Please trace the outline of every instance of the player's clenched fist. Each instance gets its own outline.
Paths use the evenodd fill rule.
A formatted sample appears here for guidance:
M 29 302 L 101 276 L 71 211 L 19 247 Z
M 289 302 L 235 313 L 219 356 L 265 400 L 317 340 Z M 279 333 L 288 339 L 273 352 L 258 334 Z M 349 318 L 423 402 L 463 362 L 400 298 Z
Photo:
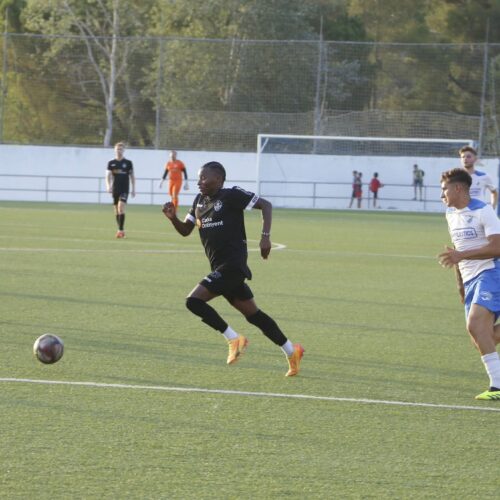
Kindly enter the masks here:
M 166 217 L 170 219 L 173 219 L 175 216 L 176 212 L 174 204 L 172 202 L 168 202 L 163 205 L 162 210 Z

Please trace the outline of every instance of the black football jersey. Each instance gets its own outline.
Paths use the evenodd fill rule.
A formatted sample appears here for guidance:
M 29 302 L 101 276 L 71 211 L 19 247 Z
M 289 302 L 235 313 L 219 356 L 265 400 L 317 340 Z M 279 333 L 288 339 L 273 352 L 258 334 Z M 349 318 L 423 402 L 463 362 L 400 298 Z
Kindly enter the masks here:
M 113 175 L 113 185 L 112 189 L 114 193 L 120 194 L 129 192 L 129 177 L 133 172 L 133 166 L 132 161 L 122 158 L 121 160 L 115 159 L 108 162 L 107 170 L 111 171 Z
M 244 210 L 253 208 L 259 197 L 251 192 L 246 191 L 238 187 L 234 187 L 230 189 L 222 189 L 213 197 L 197 194 L 187 217 L 198 227 L 201 241 L 204 247 L 212 269 L 213 270 L 222 265 L 236 267 L 242 270 L 248 279 L 252 278 L 251 273 L 247 265 L 247 245 L 244 221 Z

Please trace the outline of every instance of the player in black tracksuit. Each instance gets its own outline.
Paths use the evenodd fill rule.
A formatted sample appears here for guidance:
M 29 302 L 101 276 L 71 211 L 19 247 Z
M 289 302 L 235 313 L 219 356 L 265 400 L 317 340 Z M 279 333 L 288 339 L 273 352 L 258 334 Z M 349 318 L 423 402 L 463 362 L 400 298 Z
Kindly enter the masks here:
M 118 227 L 116 238 L 124 238 L 125 234 L 124 230 L 125 214 L 126 205 L 131 186 L 131 196 L 135 197 L 135 180 L 132 162 L 124 157 L 125 145 L 120 142 L 115 145 L 115 158 L 108 162 L 106 174 L 106 184 L 107 192 L 112 194 L 114 207 L 114 211 Z
M 191 208 L 184 221 L 177 218 L 175 208 L 171 202 L 164 204 L 163 212 L 181 235 L 188 236 L 197 225 L 201 240 L 210 263 L 211 271 L 191 292 L 186 300 L 187 308 L 214 329 L 220 331 L 229 343 L 228 365 L 236 362 L 244 351 L 248 343 L 248 339 L 234 331 L 208 303 L 212 299 L 221 295 L 234 307 L 244 315 L 247 321 L 258 327 L 271 341 L 280 346 L 288 359 L 289 369 L 285 376 L 297 375 L 304 350 L 300 344 L 292 344 L 283 333 L 274 320 L 257 307 L 251 290 L 244 280 L 251 279 L 251 272 L 247 264 L 247 247 L 244 220 L 244 209 L 262 209 L 263 222 L 262 235 L 260 243 L 261 256 L 267 260 L 271 249 L 270 233 L 272 216 L 272 206 L 270 202 L 254 194 L 237 187 L 230 189 L 223 188 L 225 177 L 225 168 L 219 162 L 209 162 L 200 169 L 198 184 L 200 192 L 196 197 Z

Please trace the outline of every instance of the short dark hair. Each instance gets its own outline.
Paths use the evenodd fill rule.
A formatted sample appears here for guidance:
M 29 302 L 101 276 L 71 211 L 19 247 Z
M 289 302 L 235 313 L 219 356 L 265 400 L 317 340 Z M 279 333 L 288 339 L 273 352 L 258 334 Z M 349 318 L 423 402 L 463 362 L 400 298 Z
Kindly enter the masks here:
M 470 188 L 472 182 L 472 178 L 466 170 L 462 168 L 456 168 L 443 172 L 441 176 L 441 182 L 454 183 L 461 183 L 465 184 Z
M 205 164 L 200 168 L 205 169 L 209 169 L 217 172 L 222 178 L 224 182 L 226 178 L 226 173 L 225 169 L 221 163 L 214 161 L 212 161 Z
M 465 146 L 461 148 L 460 147 L 459 153 L 460 155 L 466 152 L 470 152 L 476 156 L 477 156 L 477 152 L 476 149 L 471 146 Z

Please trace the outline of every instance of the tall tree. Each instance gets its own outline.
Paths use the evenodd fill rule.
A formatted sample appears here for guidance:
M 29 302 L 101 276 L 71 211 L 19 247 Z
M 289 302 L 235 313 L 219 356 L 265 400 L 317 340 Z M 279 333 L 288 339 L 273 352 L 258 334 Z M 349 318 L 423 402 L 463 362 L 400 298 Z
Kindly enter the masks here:
M 24 26 L 32 32 L 58 36 L 52 40 L 51 49 L 47 59 L 50 64 L 54 64 L 62 53 L 81 43 L 85 43 L 87 59 L 97 76 L 104 106 L 106 123 L 103 138 L 103 146 L 109 146 L 113 135 L 114 117 L 116 106 L 116 93 L 119 80 L 126 72 L 131 52 L 129 43 L 125 43 L 123 37 L 136 33 L 141 27 L 149 2 L 144 2 L 137 6 L 135 2 L 127 0 L 90 0 L 83 2 L 76 0 L 27 0 L 27 5 L 23 12 Z M 78 38 L 64 35 L 78 35 Z
M 0 20 L 3 27 L 7 19 L 9 33 L 10 32 L 21 32 L 23 28 L 22 23 L 20 18 L 22 12 L 26 5 L 26 0 L 0 0 Z
M 430 29 L 438 36 L 440 41 L 462 43 L 484 43 L 488 37 L 489 43 L 500 43 L 500 2 L 496 0 L 442 0 L 438 2 L 433 2 L 430 6 L 426 21 Z
M 369 40 L 377 42 L 429 42 L 432 36 L 426 23 L 426 16 L 430 7 L 435 0 L 349 0 L 348 13 L 361 20 Z
M 273 0 L 186 0 L 182 2 L 166 2 L 158 5 L 156 34 L 198 38 L 188 44 L 184 41 L 168 41 L 165 45 L 165 68 L 162 102 L 165 107 L 198 106 L 203 100 L 205 109 L 222 109 L 230 111 L 307 112 L 313 110 L 319 65 L 321 71 L 328 71 L 327 65 L 318 60 L 321 17 L 324 36 L 347 38 L 351 32 L 362 35 L 363 31 L 360 21 L 348 15 L 345 0 Z M 361 65 L 357 61 L 344 73 L 345 62 L 332 65 L 339 70 L 330 75 L 331 89 L 330 96 L 346 97 L 355 72 L 360 71 Z M 342 91 L 332 90 L 336 83 L 343 87 Z
M 479 116 L 479 136 L 480 150 L 499 153 L 498 118 L 500 114 L 500 103 L 497 105 L 497 97 L 500 93 L 500 51 L 498 47 L 500 40 L 500 2 L 496 0 L 444 0 L 435 4 L 429 14 L 427 21 L 430 27 L 440 36 L 440 40 L 463 43 L 461 57 L 450 63 L 447 72 L 453 106 L 463 114 Z

